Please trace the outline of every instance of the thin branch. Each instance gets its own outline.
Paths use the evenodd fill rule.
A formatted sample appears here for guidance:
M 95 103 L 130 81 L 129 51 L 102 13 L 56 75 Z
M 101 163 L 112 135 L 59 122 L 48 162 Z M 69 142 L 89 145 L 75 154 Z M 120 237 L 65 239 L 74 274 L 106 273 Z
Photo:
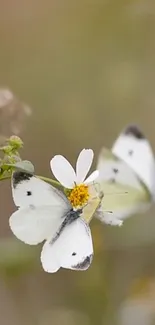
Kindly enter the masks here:
M 34 175 L 44 181 L 49 183 L 54 186 L 61 187 L 61 189 L 65 189 L 64 188 L 58 181 L 42 176 L 38 175 Z M 5 176 L 1 178 L 0 177 L 0 181 L 6 180 L 11 178 L 11 176 L 7 176 L 9 175 Z

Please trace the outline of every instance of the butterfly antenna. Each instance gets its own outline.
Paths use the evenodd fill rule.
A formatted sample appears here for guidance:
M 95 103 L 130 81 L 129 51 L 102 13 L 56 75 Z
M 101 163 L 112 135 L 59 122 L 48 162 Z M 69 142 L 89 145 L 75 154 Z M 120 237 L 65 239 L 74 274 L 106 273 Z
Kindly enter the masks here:
M 123 195 L 128 194 L 128 191 L 123 191 L 125 192 L 112 192 L 106 193 L 108 192 L 104 193 L 105 197 L 107 195 Z
M 114 211 L 107 210 L 103 210 L 104 213 L 108 213 L 112 214 L 113 212 Z

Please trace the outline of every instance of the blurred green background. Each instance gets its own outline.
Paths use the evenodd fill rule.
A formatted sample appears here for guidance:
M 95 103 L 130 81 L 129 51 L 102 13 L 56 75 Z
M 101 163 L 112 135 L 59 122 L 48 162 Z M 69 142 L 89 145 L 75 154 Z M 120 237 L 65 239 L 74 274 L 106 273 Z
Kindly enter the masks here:
M 58 153 L 63 154 L 74 164 L 80 150 L 85 147 L 94 148 L 96 159 L 102 145 L 110 147 L 118 134 L 125 125 L 132 122 L 138 123 L 151 142 L 155 152 L 155 2 L 151 0 L 101 0 L 80 0 L 76 1 L 50 0 L 39 1 L 35 0 L 0 0 L 0 86 L 9 88 L 32 108 L 32 114 L 20 135 L 24 141 L 23 158 L 31 160 L 35 165 L 37 174 L 50 176 L 49 161 L 52 156 Z M 41 247 L 34 248 L 26 246 L 14 238 L 8 226 L 8 219 L 14 208 L 11 196 L 10 182 L 0 182 L 0 323 L 4 325 L 138 325 L 155 325 L 155 208 L 143 215 L 133 217 L 127 220 L 122 228 L 110 227 L 95 220 L 91 222 L 95 254 L 92 266 L 85 272 L 62 270 L 55 274 L 46 274 L 41 268 L 39 259 Z

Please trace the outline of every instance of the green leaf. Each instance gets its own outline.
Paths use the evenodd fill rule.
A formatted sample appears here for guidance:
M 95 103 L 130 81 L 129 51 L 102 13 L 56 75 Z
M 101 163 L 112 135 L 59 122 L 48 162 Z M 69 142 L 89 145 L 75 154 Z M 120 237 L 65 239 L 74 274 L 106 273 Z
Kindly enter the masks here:
M 13 167 L 11 168 L 19 170 L 32 174 L 34 174 L 34 168 L 33 164 L 29 161 L 25 160 L 17 162 L 14 164 L 4 164 L 4 166 Z

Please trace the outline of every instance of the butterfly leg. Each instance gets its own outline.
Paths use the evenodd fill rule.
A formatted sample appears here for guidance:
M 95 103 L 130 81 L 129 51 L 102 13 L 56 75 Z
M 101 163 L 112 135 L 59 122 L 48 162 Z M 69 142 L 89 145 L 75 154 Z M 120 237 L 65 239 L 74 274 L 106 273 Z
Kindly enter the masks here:
M 114 226 L 122 226 L 123 222 L 122 220 L 118 219 L 113 216 L 113 212 L 111 211 L 103 211 L 99 209 L 98 209 L 96 213 L 97 213 L 97 217 L 102 221 L 107 224 Z

